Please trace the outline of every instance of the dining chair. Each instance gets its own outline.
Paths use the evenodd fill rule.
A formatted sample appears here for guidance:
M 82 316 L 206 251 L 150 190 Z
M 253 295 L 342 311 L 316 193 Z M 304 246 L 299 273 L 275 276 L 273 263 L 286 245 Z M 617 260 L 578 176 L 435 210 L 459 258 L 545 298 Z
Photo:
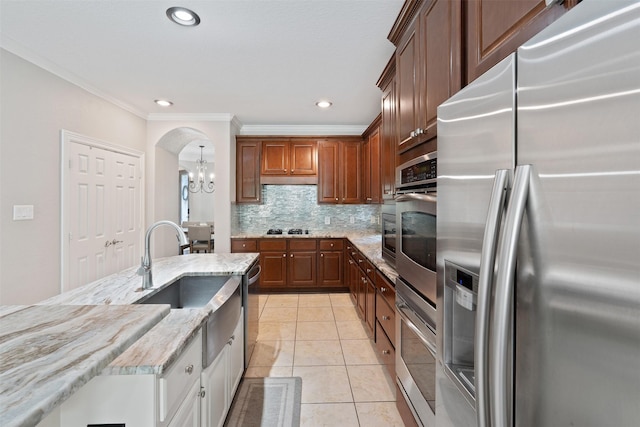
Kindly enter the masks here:
M 203 251 L 206 253 L 212 252 L 211 237 L 211 227 L 207 225 L 203 226 L 196 225 L 198 226 L 189 226 L 187 234 L 190 242 L 190 253 L 193 253 Z

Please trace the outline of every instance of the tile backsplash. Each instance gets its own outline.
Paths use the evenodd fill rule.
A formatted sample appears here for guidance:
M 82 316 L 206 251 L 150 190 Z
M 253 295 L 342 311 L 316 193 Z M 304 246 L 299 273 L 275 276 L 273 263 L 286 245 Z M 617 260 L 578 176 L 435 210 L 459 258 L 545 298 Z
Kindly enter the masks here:
M 340 229 L 358 231 L 380 231 L 380 205 L 347 205 L 317 204 L 317 185 L 262 185 L 262 204 L 232 204 L 231 218 L 232 234 L 264 234 L 270 228 L 280 228 L 284 230 L 291 228 L 298 228 L 307 229 L 312 233 Z M 325 224 L 328 217 L 330 224 Z

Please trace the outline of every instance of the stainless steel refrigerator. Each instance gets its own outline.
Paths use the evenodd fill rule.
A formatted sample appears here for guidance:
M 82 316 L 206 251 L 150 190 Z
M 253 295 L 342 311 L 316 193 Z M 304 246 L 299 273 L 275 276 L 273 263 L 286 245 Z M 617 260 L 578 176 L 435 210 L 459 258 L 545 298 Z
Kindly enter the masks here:
M 585 0 L 438 108 L 437 305 L 438 362 L 436 396 L 436 423 L 437 427 L 500 426 L 640 426 L 640 2 Z

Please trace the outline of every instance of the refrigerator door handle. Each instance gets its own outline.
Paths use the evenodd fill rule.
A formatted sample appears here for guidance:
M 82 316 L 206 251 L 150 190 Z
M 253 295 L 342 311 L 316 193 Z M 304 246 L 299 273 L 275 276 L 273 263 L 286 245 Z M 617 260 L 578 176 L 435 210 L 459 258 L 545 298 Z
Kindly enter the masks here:
M 484 233 L 479 274 L 477 311 L 476 315 L 475 346 L 475 379 L 477 427 L 491 427 L 489 415 L 490 411 L 489 400 L 488 357 L 490 299 L 492 292 L 497 245 L 504 207 L 506 202 L 509 183 L 509 170 L 504 169 L 496 171 Z
M 490 399 L 492 427 L 508 427 L 512 425 L 512 418 L 510 401 L 512 392 L 511 384 L 506 384 L 511 379 L 507 370 L 513 365 L 509 359 L 510 352 L 508 348 L 513 309 L 517 247 L 528 196 L 531 165 L 522 165 L 516 167 L 513 187 L 505 219 L 505 228 L 500 240 L 500 251 L 495 286 L 494 315 L 492 327 L 492 338 L 490 368 L 492 394 Z

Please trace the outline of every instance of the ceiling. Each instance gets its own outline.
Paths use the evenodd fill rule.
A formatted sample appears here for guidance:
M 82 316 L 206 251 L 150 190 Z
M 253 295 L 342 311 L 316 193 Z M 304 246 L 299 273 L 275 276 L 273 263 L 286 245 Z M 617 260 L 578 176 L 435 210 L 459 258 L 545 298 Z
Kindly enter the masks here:
M 161 114 L 181 115 L 226 114 L 235 116 L 243 125 L 358 126 L 366 127 L 380 112 L 380 92 L 375 83 L 395 48 L 386 38 L 404 0 L 193 0 L 175 1 L 153 0 L 0 0 L 0 30 L 2 47 L 63 77 L 107 99 L 144 118 L 154 118 Z M 171 6 L 187 7 L 199 14 L 202 23 L 196 27 L 182 27 L 170 21 L 164 12 Z M 329 99 L 334 104 L 329 110 L 320 110 L 314 103 L 322 99 Z M 159 98 L 169 99 L 175 104 L 168 108 L 159 107 L 152 101 Z

